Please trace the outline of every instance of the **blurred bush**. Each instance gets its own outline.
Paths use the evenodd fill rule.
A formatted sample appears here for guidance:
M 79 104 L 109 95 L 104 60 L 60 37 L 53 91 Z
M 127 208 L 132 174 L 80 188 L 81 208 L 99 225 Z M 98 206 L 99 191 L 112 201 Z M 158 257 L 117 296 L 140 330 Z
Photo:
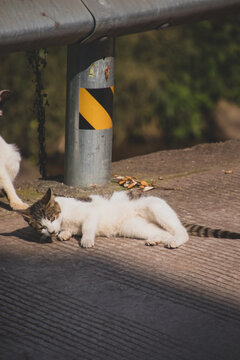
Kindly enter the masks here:
M 240 105 L 240 94 L 239 90 L 240 80 L 240 65 L 239 61 L 240 49 L 240 29 L 239 16 L 225 19 L 204 22 L 167 29 L 161 32 L 151 32 L 118 39 L 117 45 L 116 68 L 116 142 L 137 138 L 140 140 L 154 135 L 160 137 L 164 147 L 173 147 L 201 141 L 214 140 L 211 115 L 213 109 L 219 99 L 224 98 Z

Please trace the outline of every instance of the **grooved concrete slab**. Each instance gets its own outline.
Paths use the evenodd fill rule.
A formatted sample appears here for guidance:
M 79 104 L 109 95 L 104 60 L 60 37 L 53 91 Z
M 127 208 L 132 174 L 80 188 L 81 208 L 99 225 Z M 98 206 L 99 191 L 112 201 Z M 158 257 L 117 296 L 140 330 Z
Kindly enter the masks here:
M 146 247 L 141 240 L 118 238 L 97 238 L 95 248 L 87 250 L 79 248 L 77 240 L 72 238 L 69 242 L 40 243 L 38 235 L 18 216 L 5 210 L 1 211 L 0 220 L 0 360 L 17 359 L 139 359 L 166 359 L 213 360 L 217 359 L 236 360 L 240 358 L 240 287 L 239 272 L 240 240 L 205 238 L 192 237 L 186 245 L 176 250 L 169 250 L 162 247 Z M 240 189 L 240 141 L 234 141 L 221 144 L 203 145 L 187 150 L 161 152 L 113 163 L 113 172 L 141 176 L 147 179 L 154 178 L 160 187 L 149 194 L 163 197 L 173 206 L 182 220 L 240 232 Z M 227 175 L 224 170 L 232 170 Z

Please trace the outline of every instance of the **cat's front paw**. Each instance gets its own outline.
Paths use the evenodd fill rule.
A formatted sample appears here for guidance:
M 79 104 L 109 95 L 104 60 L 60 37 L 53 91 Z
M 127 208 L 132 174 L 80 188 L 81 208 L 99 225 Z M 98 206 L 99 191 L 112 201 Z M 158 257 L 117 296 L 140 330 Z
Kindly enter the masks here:
M 154 246 L 159 245 L 160 241 L 152 240 L 147 240 L 145 243 L 146 246 Z
M 80 242 L 81 247 L 86 248 L 90 248 L 94 246 L 94 239 L 85 237 L 83 236 Z
M 60 241 L 66 241 L 70 239 L 72 235 L 72 233 L 70 231 L 66 230 L 67 231 L 62 231 L 57 235 L 57 239 Z

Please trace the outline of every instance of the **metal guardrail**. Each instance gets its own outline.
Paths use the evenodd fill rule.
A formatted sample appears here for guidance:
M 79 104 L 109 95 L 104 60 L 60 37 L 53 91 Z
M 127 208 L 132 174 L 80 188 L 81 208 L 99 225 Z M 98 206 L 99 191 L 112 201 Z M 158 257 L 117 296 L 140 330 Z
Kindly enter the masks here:
M 0 52 L 23 50 L 42 47 L 48 47 L 54 45 L 68 44 L 80 41 L 92 41 L 103 36 L 113 37 L 138 32 L 142 32 L 147 30 L 158 29 L 191 21 L 203 20 L 224 13 L 238 11 L 240 8 L 240 0 L 119 0 L 26 0 L 22 1 L 16 0 L 1 0 L 0 7 Z
M 188 22 L 192 22 L 209 18 L 213 16 L 218 16 L 222 13 L 226 14 L 227 11 L 237 11 L 240 7 L 240 0 L 83 0 L 93 15 L 95 20 L 95 27 L 93 32 L 90 37 L 91 40 L 98 38 L 100 36 L 116 36 L 156 29 L 160 29 L 169 26 L 181 24 Z
M 92 31 L 94 27 L 94 22 L 92 16 L 81 0 L 26 0 L 22 1 L 16 0 L 1 0 L 0 7 L 0 53 L 8 51 L 26 50 L 36 48 L 65 44 L 78 41 L 88 36 Z

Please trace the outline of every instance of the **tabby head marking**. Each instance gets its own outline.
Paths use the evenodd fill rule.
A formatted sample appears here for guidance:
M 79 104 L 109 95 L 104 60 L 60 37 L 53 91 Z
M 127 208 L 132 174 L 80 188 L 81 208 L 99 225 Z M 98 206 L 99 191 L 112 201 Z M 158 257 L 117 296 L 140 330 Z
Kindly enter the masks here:
M 46 228 L 45 224 L 48 223 L 50 224 L 59 218 L 61 211 L 59 204 L 55 201 L 53 193 L 51 189 L 49 188 L 43 197 L 25 210 L 21 210 L 19 211 L 23 217 L 25 221 L 27 221 L 29 225 L 39 232 L 41 233 L 45 233 Z

